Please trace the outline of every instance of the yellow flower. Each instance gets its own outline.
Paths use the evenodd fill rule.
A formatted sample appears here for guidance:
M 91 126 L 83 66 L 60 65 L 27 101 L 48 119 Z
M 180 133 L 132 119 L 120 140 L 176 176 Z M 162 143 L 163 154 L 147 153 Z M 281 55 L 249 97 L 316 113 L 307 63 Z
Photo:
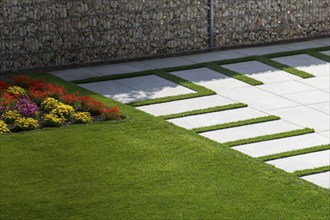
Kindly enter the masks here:
M 0 120 L 0 135 L 2 135 L 10 133 L 10 131 L 8 127 L 8 126 L 4 121 Z
M 89 123 L 93 121 L 93 118 L 92 118 L 90 113 L 88 112 L 80 112 L 73 114 L 73 116 L 72 116 L 75 121 L 75 123 L 78 123 L 85 124 Z
M 16 119 L 14 123 L 15 129 L 19 131 L 32 130 L 38 128 L 39 126 L 38 120 L 36 120 L 32 118 L 19 118 L 17 119 Z
M 58 116 L 59 117 L 66 119 L 68 119 L 72 117 L 72 116 L 75 112 L 73 107 L 69 105 L 59 102 L 57 105 L 50 113 Z
M 12 123 L 17 119 L 21 117 L 20 113 L 16 110 L 10 110 L 8 111 L 3 114 L 2 113 L 3 120 L 7 123 Z
M 59 117 L 56 115 L 49 113 L 51 114 L 45 114 L 43 117 L 43 125 L 49 127 L 59 127 L 65 122 L 65 118 Z
M 9 93 L 13 95 L 24 96 L 28 95 L 27 94 L 27 91 L 24 89 L 20 87 L 16 86 L 12 86 L 8 88 L 7 91 Z
M 41 104 L 42 109 L 46 111 L 47 112 L 49 112 L 56 108 L 59 103 L 59 101 L 53 98 L 46 98 Z

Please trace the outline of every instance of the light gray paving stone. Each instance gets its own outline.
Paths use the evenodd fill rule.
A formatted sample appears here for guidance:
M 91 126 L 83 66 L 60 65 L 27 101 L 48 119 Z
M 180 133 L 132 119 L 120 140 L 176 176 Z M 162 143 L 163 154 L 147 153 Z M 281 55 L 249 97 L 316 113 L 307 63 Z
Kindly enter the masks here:
M 322 44 L 324 46 L 330 46 L 330 38 L 325 38 L 321 39 L 316 39 L 311 41 L 316 42 Z
M 158 98 L 185 94 L 192 93 L 196 92 L 159 77 L 157 76 L 151 75 L 149 76 L 134 77 L 132 78 L 124 79 L 108 81 L 84 84 L 80 84 L 80 86 L 103 95 L 103 96 L 114 99 L 123 103 L 128 103 L 142 100 Z
M 295 68 L 312 74 L 316 76 L 329 75 L 330 73 L 330 64 L 327 62 L 313 57 L 305 54 L 300 54 L 302 55 L 297 55 L 282 57 L 274 58 L 272 59 L 276 61 L 287 65 Z
M 224 51 L 221 51 L 205 53 L 190 55 L 181 57 L 192 62 L 197 63 L 209 62 L 222 60 L 233 59 L 243 57 L 246 55 L 238 53 L 239 50 L 228 50 Z
M 322 51 L 320 52 L 326 55 L 330 56 L 330 50 L 326 50 L 328 51 Z
M 85 68 L 77 68 L 73 69 L 70 69 L 57 71 L 51 72 L 51 74 L 58 77 L 63 79 L 67 81 L 71 81 L 84 79 L 93 77 L 97 77 L 101 76 L 100 74 L 89 70 Z
M 283 97 L 305 105 L 318 103 L 325 102 L 329 102 L 329 94 L 321 90 L 311 90 L 313 91 L 309 91 L 297 93 L 283 95 Z
M 329 130 L 330 124 L 329 120 L 329 115 L 328 115 L 324 113 L 305 106 L 298 106 L 296 107 L 279 109 L 268 111 L 267 112 L 267 113 L 281 117 L 282 119 L 301 126 L 303 127 L 307 127 L 315 129 L 317 132 Z
M 208 96 L 189 99 L 183 100 L 174 101 L 170 102 L 151 105 L 143 106 L 136 108 L 138 109 L 153 115 L 158 116 L 167 115 L 185 112 L 189 111 L 202 109 L 230 104 L 237 103 L 234 101 L 219 95 L 211 95 L 213 96 Z
M 210 89 L 220 94 L 222 90 L 244 87 L 250 87 L 252 86 L 248 84 L 230 77 L 221 73 L 212 70 L 207 68 L 196 68 L 198 69 L 194 69 L 172 72 L 171 73 L 171 74 L 195 83 Z
M 104 81 L 102 82 L 97 82 L 93 83 L 81 84 L 79 86 L 89 90 L 100 94 L 108 98 L 110 98 L 114 99 L 123 103 L 128 103 L 133 100 L 139 99 L 140 98 L 142 94 L 139 94 L 135 91 L 130 88 L 119 83 L 115 81 Z
M 298 126 L 282 120 L 276 120 L 278 121 L 274 121 L 256 124 L 226 129 L 207 132 L 201 133 L 199 134 L 210 139 L 218 142 L 221 143 L 238 140 L 243 139 L 256 137 L 266 135 L 290 131 L 293 130 L 300 129 L 302 128 Z
M 142 63 L 147 64 L 145 65 L 150 66 L 156 69 L 159 68 L 164 68 L 181 66 L 194 64 L 194 62 L 188 60 L 180 57 L 172 57 L 168 58 L 164 58 L 148 60 L 142 61 Z
M 330 165 L 330 150 L 323 150 L 325 151 L 316 152 L 300 155 L 285 158 L 268 161 L 266 163 L 273 165 L 278 168 L 282 169 L 288 172 L 292 172 L 300 170 L 311 169 Z
M 330 93 L 330 88 L 324 88 L 326 89 L 321 89 L 324 91 L 328 93 Z
M 321 42 L 315 41 L 306 41 L 302 42 L 291 43 L 283 44 L 282 44 L 279 46 L 290 49 L 291 50 L 299 50 L 311 48 L 323 47 L 325 45 Z
M 323 76 L 322 76 L 310 78 L 299 80 L 299 82 L 300 82 L 313 87 L 319 89 L 325 89 L 330 87 L 330 75 L 325 75 Z
M 240 88 L 229 90 L 222 91 L 221 94 L 222 95 L 238 102 L 242 102 L 247 104 L 250 106 L 255 108 L 259 110 L 267 110 L 283 108 L 296 106 L 300 104 L 294 102 L 282 97 L 263 90 L 255 87 L 243 87 L 245 88 Z
M 196 93 L 195 91 L 179 85 L 155 75 L 147 75 L 149 76 L 144 76 L 115 80 L 115 81 L 128 87 L 132 88 L 137 91 L 144 93 L 148 99 L 160 98 L 164 97 L 181 95 L 186 94 L 192 93 Z
M 266 114 L 257 110 L 247 107 L 248 108 L 243 108 L 224 111 L 210 113 L 199 115 L 190 116 L 186 117 L 168 120 L 170 122 L 187 129 L 191 129 L 201 127 L 209 126 L 226 123 L 254 118 L 266 116 Z
M 289 51 L 290 49 L 283 47 L 282 47 L 279 45 L 272 45 L 274 46 L 270 46 L 254 47 L 250 48 L 240 49 L 237 51 L 238 53 L 243 54 L 247 56 L 256 55 L 262 55 L 274 53 Z
M 301 177 L 301 178 L 305 180 L 313 183 L 321 187 L 329 189 L 330 187 L 330 171 L 325 172 L 316 174 L 309 175 Z
M 319 134 L 324 136 L 330 139 L 330 130 L 326 130 L 328 131 L 318 132 Z
M 153 69 L 152 67 L 145 64 L 141 62 L 127 62 L 129 63 L 112 64 L 108 65 L 96 66 L 85 68 L 90 71 L 95 72 L 103 76 L 108 75 L 112 75 L 128 73 L 143 71 Z
M 297 80 L 301 78 L 283 71 L 272 67 L 257 61 L 250 61 L 248 62 L 237 63 L 233 64 L 223 65 L 223 67 L 230 69 L 248 76 L 261 81 L 265 83 L 265 84 L 269 83 L 280 82 L 282 81 Z
M 325 103 L 320 103 L 309 105 L 308 106 L 314 109 L 325 113 L 329 115 L 330 115 L 330 103 L 328 102 L 323 102 Z
M 232 148 L 236 150 L 253 157 L 258 157 L 276 154 L 290 151 L 303 149 L 323 145 L 330 144 L 329 138 L 323 136 L 315 133 L 311 133 L 313 134 L 308 134 L 297 136 L 279 139 L 261 142 L 249 144 L 234 147 Z
M 257 86 L 259 88 L 267 91 L 277 95 L 281 95 L 295 93 L 313 90 L 315 90 L 315 88 L 311 86 L 305 84 L 298 81 L 286 81 L 284 82 L 280 82 L 276 83 L 268 84 Z

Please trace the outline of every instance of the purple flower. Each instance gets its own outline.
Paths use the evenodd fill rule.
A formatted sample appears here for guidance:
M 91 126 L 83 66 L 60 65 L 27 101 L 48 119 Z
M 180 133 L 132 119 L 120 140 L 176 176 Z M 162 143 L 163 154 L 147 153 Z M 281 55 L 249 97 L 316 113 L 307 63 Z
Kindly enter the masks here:
M 25 97 L 21 97 L 18 102 L 16 106 L 18 109 L 21 115 L 28 117 L 35 116 L 38 110 L 38 107 L 36 103 L 32 102 L 29 98 Z

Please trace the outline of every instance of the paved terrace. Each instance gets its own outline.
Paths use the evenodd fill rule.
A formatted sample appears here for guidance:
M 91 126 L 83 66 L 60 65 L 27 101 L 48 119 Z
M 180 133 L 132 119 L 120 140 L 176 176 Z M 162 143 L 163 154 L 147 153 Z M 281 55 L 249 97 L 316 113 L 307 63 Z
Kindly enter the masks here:
M 296 173 L 299 177 L 325 188 L 330 188 L 330 152 L 329 148 L 330 134 L 329 101 L 330 97 L 329 88 L 330 65 L 328 61 L 330 57 L 330 38 L 303 42 L 261 47 L 231 50 L 176 57 L 141 61 L 118 64 L 71 69 L 51 73 L 68 81 L 73 81 L 83 87 L 123 103 L 130 104 L 140 110 L 158 117 L 162 117 L 172 123 L 183 128 L 193 130 L 200 135 L 220 143 L 224 143 L 233 149 L 263 161 L 287 172 Z M 278 55 L 267 56 L 267 62 L 263 59 L 237 59 L 249 56 L 258 56 L 275 53 Z M 292 54 L 280 52 L 291 52 L 299 50 L 303 51 Z M 311 74 L 307 76 L 296 74 L 292 69 L 302 74 Z M 193 89 L 197 86 L 202 89 Z M 310 49 L 314 52 L 308 51 L 304 49 Z

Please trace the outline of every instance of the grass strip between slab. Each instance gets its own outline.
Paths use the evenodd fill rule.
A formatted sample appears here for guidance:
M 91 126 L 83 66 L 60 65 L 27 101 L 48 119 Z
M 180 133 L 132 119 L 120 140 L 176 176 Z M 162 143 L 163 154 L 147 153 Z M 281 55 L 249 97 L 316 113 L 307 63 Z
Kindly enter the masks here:
M 330 171 L 330 166 L 323 166 L 325 167 L 321 167 L 312 169 L 308 169 L 304 170 L 296 171 L 293 173 L 300 177 L 309 175 L 321 173 L 325 172 Z
M 187 99 L 200 97 L 205 96 L 215 95 L 216 93 L 213 91 L 202 86 L 193 83 L 189 81 L 168 73 L 164 71 L 160 70 L 156 71 L 154 71 L 154 75 L 156 75 L 162 78 L 170 81 L 177 84 L 190 89 L 196 91 L 196 93 L 192 93 L 175 96 L 171 96 L 167 97 L 159 98 L 148 100 L 139 101 L 128 104 L 134 107 L 156 104 L 167 102 L 174 101 Z
M 276 154 L 259 157 L 257 158 L 260 159 L 262 161 L 267 161 L 271 160 L 284 158 L 293 156 L 305 154 L 330 149 L 330 145 L 322 145 L 318 146 L 302 149 L 285 152 Z
M 191 129 L 197 133 L 199 133 L 211 131 L 224 129 L 242 126 L 260 123 L 271 121 L 278 120 L 281 118 L 277 116 L 265 116 L 263 117 L 255 118 L 244 120 L 226 123 L 210 126 L 203 127 L 199 128 Z
M 303 78 L 310 78 L 315 76 L 311 74 L 300 70 L 298 70 L 294 68 L 284 64 L 278 62 L 266 57 L 260 56 L 261 57 L 257 57 L 256 60 L 267 65 L 271 66 L 289 73 L 300 77 Z
M 207 65 L 208 68 L 220 73 L 227 75 L 231 77 L 249 84 L 254 86 L 258 85 L 262 85 L 264 83 L 260 81 L 250 77 L 244 75 L 235 71 L 233 71 L 231 70 L 218 65 L 219 64 L 212 63 Z
M 220 106 L 212 107 L 209 108 L 196 110 L 190 111 L 174 114 L 162 116 L 159 116 L 159 118 L 162 118 L 166 120 L 178 118 L 190 116 L 204 114 L 209 113 L 222 111 L 235 109 L 247 107 L 248 105 L 241 103 L 236 103 L 232 104 Z
M 303 128 L 305 129 L 301 129 L 285 132 L 268 135 L 261 136 L 257 137 L 244 139 L 233 141 L 222 143 L 224 144 L 230 147 L 231 147 L 248 144 L 271 140 L 284 138 L 288 137 L 297 136 L 310 133 L 314 133 L 315 132 L 314 129 L 308 128 Z
M 307 54 L 314 57 L 322 60 L 328 62 L 330 62 L 330 56 L 327 55 L 316 51 L 309 51 Z

